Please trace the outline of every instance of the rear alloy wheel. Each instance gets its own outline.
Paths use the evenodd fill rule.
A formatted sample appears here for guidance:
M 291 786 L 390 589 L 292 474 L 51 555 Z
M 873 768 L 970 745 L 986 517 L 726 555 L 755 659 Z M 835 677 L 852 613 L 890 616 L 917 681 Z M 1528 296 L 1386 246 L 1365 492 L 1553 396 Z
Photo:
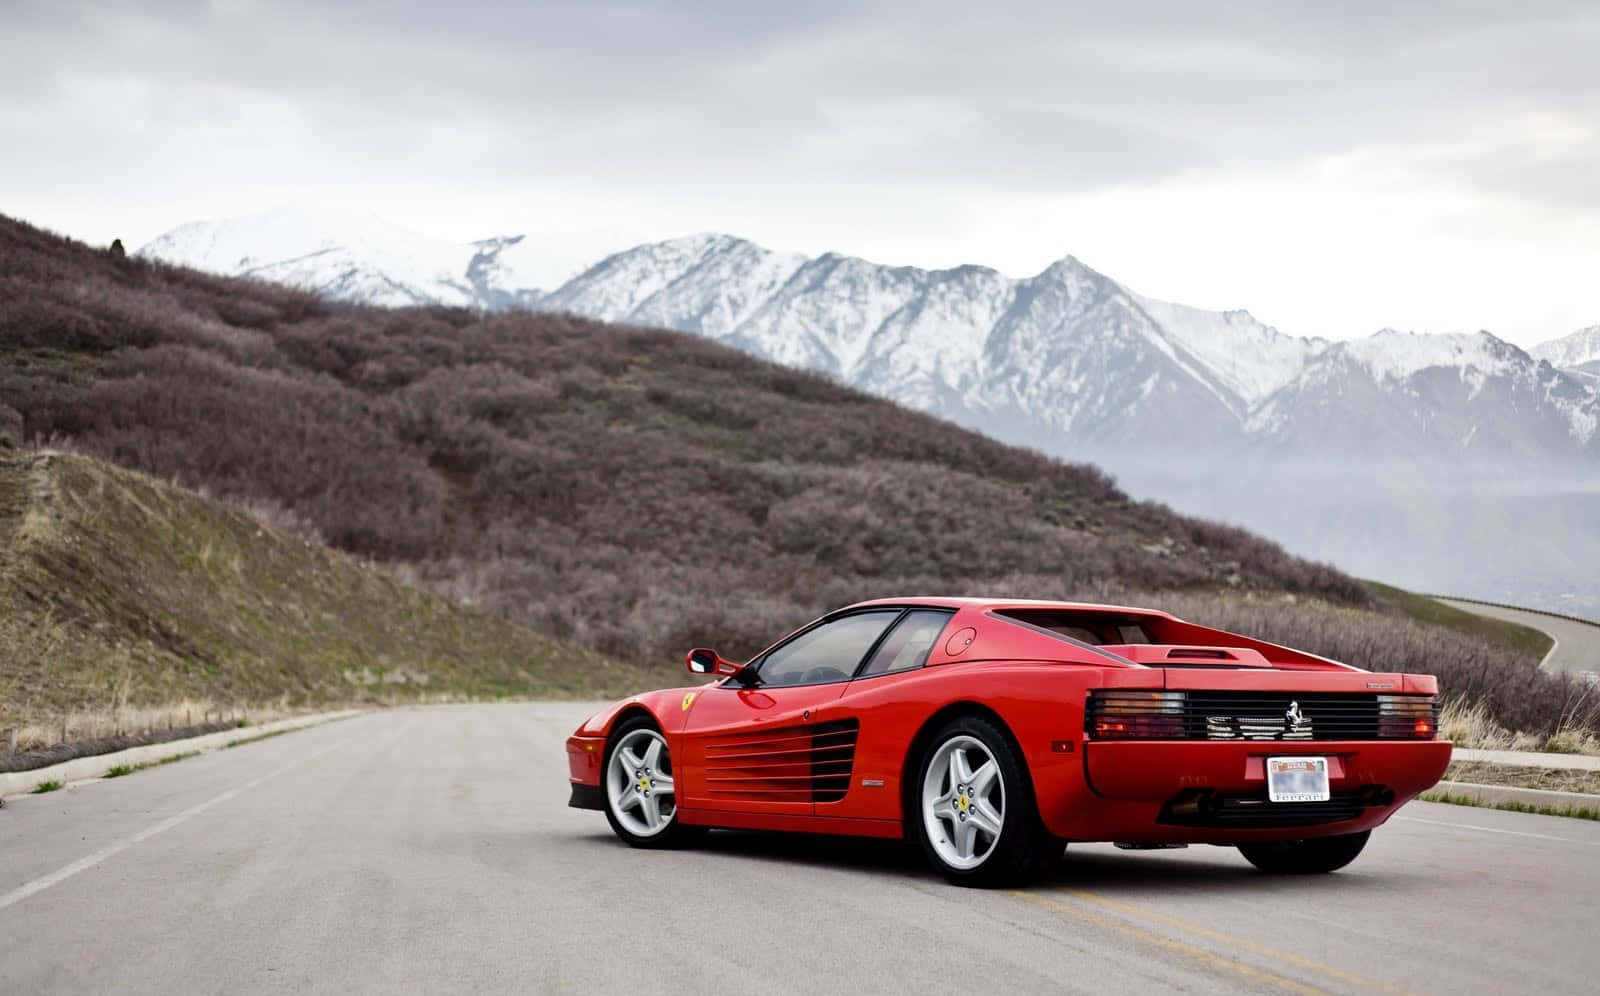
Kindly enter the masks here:
M 684 842 L 698 828 L 684 827 L 678 823 L 675 789 L 670 756 L 666 740 L 650 720 L 641 716 L 624 722 L 613 732 L 606 759 L 603 783 L 608 821 L 617 835 L 631 846 L 649 848 L 670 847 Z
M 1274 874 L 1316 874 L 1332 872 L 1348 865 L 1362 852 L 1371 834 L 1370 830 L 1352 834 L 1290 841 L 1238 845 L 1239 851 L 1249 862 L 1262 871 Z
M 953 883 L 971 885 L 1003 884 L 1023 880 L 1061 853 L 1064 844 L 1041 826 L 1019 754 L 995 722 L 975 716 L 956 719 L 937 732 L 921 767 L 915 811 L 921 843 L 931 863 Z

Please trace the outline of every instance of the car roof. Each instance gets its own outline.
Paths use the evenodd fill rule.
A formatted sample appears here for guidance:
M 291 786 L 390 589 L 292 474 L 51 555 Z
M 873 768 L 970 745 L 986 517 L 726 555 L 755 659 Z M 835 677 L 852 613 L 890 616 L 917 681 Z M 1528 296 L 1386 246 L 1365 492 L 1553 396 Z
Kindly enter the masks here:
M 1026 599 L 962 596 L 909 596 L 875 599 L 854 604 L 841 611 L 879 606 L 921 606 L 956 609 L 973 608 L 978 610 L 1029 609 L 1052 609 L 1155 616 L 1171 618 L 1170 614 L 1155 609 L 1108 604 Z

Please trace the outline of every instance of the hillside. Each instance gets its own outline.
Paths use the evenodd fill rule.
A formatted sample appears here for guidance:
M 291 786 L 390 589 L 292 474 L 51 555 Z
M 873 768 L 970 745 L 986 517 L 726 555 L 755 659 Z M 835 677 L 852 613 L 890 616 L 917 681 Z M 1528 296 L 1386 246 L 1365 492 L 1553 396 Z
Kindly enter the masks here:
M 1127 499 L 1101 471 L 1017 449 L 802 372 L 785 369 L 688 334 L 603 324 L 565 316 L 347 307 L 279 286 L 224 278 L 107 254 L 0 219 L 0 433 L 30 444 L 65 443 L 247 507 L 283 526 L 384 565 L 361 574 L 372 585 L 395 585 L 395 576 L 626 661 L 672 670 L 686 646 L 711 645 L 736 658 L 824 610 L 858 599 L 912 591 L 1128 599 L 1373 668 L 1435 672 L 1453 696 L 1484 703 L 1504 725 L 1549 733 L 1565 718 L 1600 728 L 1600 715 L 1568 684 L 1538 671 L 1528 650 L 1417 619 L 1357 581 L 1244 532 Z M 377 607 L 288 650 L 355 656 L 371 646 L 363 634 L 394 626 Z M 537 638 L 475 614 L 491 662 L 503 640 Z M 610 684 L 654 685 L 659 674 L 600 667 L 583 671 Z M 223 624 L 203 619 L 152 631 L 185 640 Z M 186 565 L 168 560 L 138 576 L 159 579 Z
M 593 695 L 631 690 L 642 680 L 638 670 L 403 585 L 388 574 L 240 511 L 140 474 L 74 454 L 0 452 L 0 729 L 60 716 L 66 711 L 199 700 L 240 705 L 308 706 L 352 702 L 404 702 L 421 696 Z
M 604 325 L 566 316 L 363 308 L 330 304 L 308 294 L 102 254 L 12 222 L 0 225 L 0 348 L 6 361 L 0 393 L 27 441 L 70 440 L 73 447 L 249 505 L 355 554 L 403 565 L 425 584 L 534 627 L 633 661 L 662 660 L 712 638 L 734 653 L 752 650 L 784 628 L 855 597 L 919 590 L 1009 591 L 1084 596 L 1125 588 L 1290 592 L 1364 605 L 1372 598 L 1360 583 L 1245 533 L 1128 500 L 1100 471 L 1008 446 L 807 373 L 792 371 L 683 333 Z

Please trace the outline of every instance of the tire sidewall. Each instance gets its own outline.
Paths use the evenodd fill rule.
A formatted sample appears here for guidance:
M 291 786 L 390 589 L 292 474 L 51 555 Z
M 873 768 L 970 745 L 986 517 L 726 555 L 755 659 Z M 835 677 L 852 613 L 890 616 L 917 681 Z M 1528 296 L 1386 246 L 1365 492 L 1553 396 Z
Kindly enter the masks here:
M 1270 874 L 1287 875 L 1306 875 L 1330 873 L 1345 867 L 1354 861 L 1363 851 L 1371 836 L 1371 829 L 1355 833 L 1272 844 L 1242 845 L 1238 848 L 1242 855 L 1260 870 Z

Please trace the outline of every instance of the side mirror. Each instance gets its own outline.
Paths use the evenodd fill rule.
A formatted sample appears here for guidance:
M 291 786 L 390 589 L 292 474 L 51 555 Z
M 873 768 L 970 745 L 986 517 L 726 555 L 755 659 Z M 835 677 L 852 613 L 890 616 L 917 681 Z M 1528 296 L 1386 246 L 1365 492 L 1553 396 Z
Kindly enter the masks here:
M 686 658 L 687 669 L 691 673 L 699 675 L 726 676 L 740 676 L 745 670 L 744 666 L 722 658 L 714 650 L 707 648 L 695 648 L 689 652 Z

